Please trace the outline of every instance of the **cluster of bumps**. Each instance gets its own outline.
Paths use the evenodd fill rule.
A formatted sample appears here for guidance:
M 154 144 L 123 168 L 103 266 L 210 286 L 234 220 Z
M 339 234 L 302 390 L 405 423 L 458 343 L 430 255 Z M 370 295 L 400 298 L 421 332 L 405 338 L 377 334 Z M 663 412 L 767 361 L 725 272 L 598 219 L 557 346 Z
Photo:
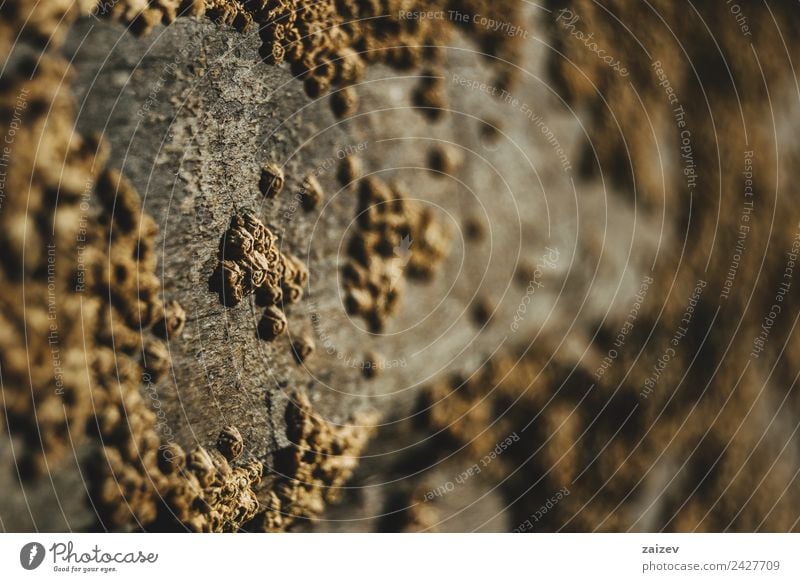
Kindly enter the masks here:
M 355 414 L 351 424 L 340 426 L 329 423 L 314 414 L 308 398 L 304 393 L 295 393 L 286 409 L 287 436 L 294 443 L 276 454 L 274 471 L 277 476 L 276 482 L 268 492 L 264 510 L 242 528 L 249 531 L 284 531 L 298 520 L 312 519 L 323 511 L 327 504 L 340 500 L 342 487 L 351 477 L 358 464 L 358 457 L 375 431 L 377 416 L 374 412 L 366 411 Z
M 257 303 L 266 308 L 259 329 L 259 336 L 267 340 L 275 339 L 283 333 L 288 325 L 281 307 L 285 304 L 297 303 L 301 298 L 308 279 L 308 270 L 300 260 L 287 253 L 281 253 L 276 236 L 250 211 L 233 216 L 229 228 L 221 240 L 220 261 L 211 285 L 219 292 L 222 303 L 229 306 L 238 304 L 247 296 L 255 294 Z
M 455 21 L 408 17 L 402 15 L 438 10 L 456 10 L 464 14 L 478 14 L 502 22 L 520 20 L 518 0 L 442 0 L 436 1 L 404 0 L 121 0 L 106 5 L 101 1 L 96 9 L 99 14 L 127 24 L 136 34 L 144 34 L 160 23 L 169 24 L 179 15 L 203 16 L 245 32 L 257 25 L 262 44 L 259 54 L 266 63 L 275 65 L 288 62 L 294 75 L 303 82 L 308 96 L 315 98 L 331 91 L 331 108 L 339 118 L 352 114 L 358 108 L 358 97 L 353 87 L 362 79 L 366 64 L 382 62 L 401 70 L 409 70 L 426 63 L 434 68 L 442 61 L 442 45 L 448 38 L 453 25 L 462 27 L 478 41 L 481 50 L 490 57 L 496 57 L 492 64 L 500 71 L 497 85 L 508 89 L 516 76 L 516 68 L 510 65 L 518 55 L 520 38 L 478 24 L 471 19 Z M 441 81 L 433 69 L 427 69 L 413 96 L 414 103 L 433 121 L 442 118 L 446 105 Z
M 154 433 L 140 433 L 151 437 L 151 442 L 138 439 L 145 448 L 141 451 L 107 448 L 103 459 L 97 461 L 92 468 L 97 471 L 110 471 L 115 479 L 92 479 L 95 489 L 91 492 L 101 520 L 106 527 L 120 527 L 133 522 L 143 529 L 154 531 L 179 531 L 212 532 L 237 531 L 242 524 L 255 516 L 260 506 L 254 489 L 262 481 L 263 465 L 254 459 L 236 466 L 230 464 L 242 454 L 244 444 L 236 427 L 226 427 L 220 435 L 216 451 L 198 446 L 187 454 L 180 446 L 174 443 L 160 444 Z
M 10 432 L 22 438 L 14 453 L 24 478 L 43 474 L 70 449 L 70 439 L 80 440 L 92 411 L 91 380 L 84 363 L 94 357 L 92 337 L 85 341 L 85 330 L 97 327 L 98 301 L 82 301 L 76 290 L 76 277 L 82 263 L 77 250 L 82 226 L 82 195 L 98 174 L 95 161 L 100 148 L 97 140 L 81 138 L 72 132 L 73 103 L 59 87 L 69 68 L 61 59 L 43 58 L 38 62 L 25 59 L 7 65 L 0 91 L 0 132 L 4 137 L 7 158 L 0 207 L 0 282 L 0 368 L 2 376 L 4 414 L 0 414 L 0 431 L 5 420 Z M 92 256 L 87 255 L 82 264 L 88 264 Z
M 431 208 L 422 206 L 406 197 L 398 186 L 392 187 L 372 175 L 359 183 L 357 228 L 348 244 L 347 250 L 349 258 L 341 270 L 346 292 L 346 307 L 349 313 L 363 317 L 372 331 L 378 332 L 382 330 L 387 319 L 396 312 L 406 276 L 419 279 L 429 279 L 447 254 L 450 240 L 448 231 L 437 221 Z
M 95 228 L 95 249 L 108 240 L 105 260 L 96 262 L 87 292 L 92 296 L 109 299 L 99 310 L 94 369 L 96 388 L 92 398 L 99 407 L 93 429 L 102 447 L 102 454 L 90 464 L 91 486 L 90 494 L 100 522 L 106 527 L 122 527 L 132 522 L 143 528 L 158 530 L 231 531 L 254 515 L 259 506 L 253 487 L 261 481 L 262 465 L 255 460 L 234 468 L 228 464 L 238 458 L 243 449 L 242 439 L 236 428 L 228 427 L 221 434 L 217 451 L 209 452 L 199 446 L 187 455 L 177 443 L 164 443 L 158 435 L 156 417 L 140 393 L 141 383 L 158 381 L 170 368 L 169 351 L 162 340 L 179 335 L 185 320 L 185 313 L 175 301 L 164 306 L 158 295 L 160 284 L 155 274 L 158 259 L 155 250 L 157 228 L 152 218 L 142 211 L 139 197 L 134 188 L 117 171 L 109 170 L 102 174 L 94 188 L 101 207 Z
M 449 21 L 404 16 L 438 9 L 444 11 L 449 9 L 492 17 L 502 22 L 519 19 L 519 3 L 512 0 L 493 1 L 485 0 L 446 0 L 425 2 L 416 0 L 246 0 L 243 6 L 261 26 L 259 32 L 263 42 L 261 53 L 266 62 L 274 64 L 289 60 L 293 74 L 304 80 L 307 93 L 313 97 L 326 93 L 332 87 L 341 87 L 333 96 L 333 110 L 338 113 L 337 102 L 351 102 L 355 95 L 349 87 L 360 80 L 365 64 L 381 61 L 400 70 L 408 70 L 427 62 L 436 64 L 442 60 L 441 46 L 450 33 Z M 482 50 L 507 62 L 518 53 L 518 40 L 499 31 L 470 22 L 456 22 L 478 39 Z M 503 86 L 508 86 L 515 70 L 509 66 L 502 69 Z
M 259 506 L 250 487 L 261 479 L 260 465 L 252 463 L 232 469 L 224 458 L 199 449 L 186 456 L 176 444 L 163 444 L 156 430 L 156 418 L 139 391 L 146 374 L 159 375 L 169 367 L 169 353 L 162 340 L 179 334 L 186 316 L 175 301 L 164 305 L 158 296 L 160 284 L 156 275 L 155 222 L 143 212 L 137 191 L 116 170 L 104 169 L 108 149 L 101 140 L 83 138 L 73 132 L 74 104 L 60 82 L 70 69 L 60 58 L 43 55 L 37 63 L 22 60 L 6 76 L 0 95 L 0 128 L 6 136 L 13 136 L 12 155 L 0 217 L 0 240 L 4 250 L 0 271 L 4 284 L 0 298 L 0 365 L 3 371 L 4 413 L 10 432 L 23 438 L 16 458 L 23 477 L 31 480 L 57 466 L 69 450 L 91 436 L 99 452 L 87 466 L 93 508 L 105 527 L 125 527 L 134 522 L 142 527 L 226 530 L 252 517 Z M 41 162 L 53 159 L 64 160 L 63 165 Z

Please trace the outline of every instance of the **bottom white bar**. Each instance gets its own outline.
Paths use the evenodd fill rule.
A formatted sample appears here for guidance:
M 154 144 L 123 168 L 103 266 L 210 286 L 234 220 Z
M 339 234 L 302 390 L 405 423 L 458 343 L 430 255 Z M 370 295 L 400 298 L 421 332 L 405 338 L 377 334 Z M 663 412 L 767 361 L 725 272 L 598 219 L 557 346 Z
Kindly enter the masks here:
M 800 536 L 793 534 L 416 534 L 251 534 L 209 535 L 165 534 L 5 534 L 0 535 L 0 580 L 56 580 L 92 578 L 118 581 L 152 579 L 164 580 L 166 576 L 180 576 L 182 580 L 229 580 L 238 579 L 322 581 L 327 582 L 391 581 L 416 582 L 439 578 L 458 581 L 485 580 L 711 580 L 800 581 Z

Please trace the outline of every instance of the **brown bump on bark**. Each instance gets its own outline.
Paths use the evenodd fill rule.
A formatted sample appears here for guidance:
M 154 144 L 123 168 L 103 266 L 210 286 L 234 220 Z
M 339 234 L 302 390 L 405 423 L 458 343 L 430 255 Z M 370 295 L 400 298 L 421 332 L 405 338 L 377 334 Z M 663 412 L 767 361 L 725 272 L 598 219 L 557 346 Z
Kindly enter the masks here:
M 342 187 L 346 187 L 353 184 L 359 177 L 362 171 L 360 160 L 356 155 L 347 155 L 341 159 L 337 172 L 337 179 Z
M 351 116 L 358 109 L 359 101 L 358 96 L 355 90 L 352 86 L 345 86 L 332 94 L 330 97 L 330 103 L 332 111 L 336 117 L 340 119 L 346 117 Z
M 295 358 L 298 363 L 302 363 L 313 353 L 315 348 L 313 340 L 310 336 L 304 335 L 295 339 L 292 344 L 292 350 Z
M 308 175 L 304 180 L 301 190 L 301 199 L 303 207 L 306 211 L 311 211 L 317 208 L 323 197 L 323 190 L 316 176 L 312 175 Z
M 267 307 L 259 324 L 258 329 L 259 338 L 268 341 L 272 341 L 284 333 L 287 327 L 287 321 L 285 315 L 281 309 L 274 305 Z
M 270 163 L 262 168 L 259 183 L 259 188 L 262 194 L 268 199 L 272 199 L 279 195 L 284 188 L 285 178 L 283 169 L 276 164 Z
M 179 336 L 184 328 L 186 319 L 186 312 L 176 300 L 170 300 L 163 307 L 163 312 L 161 316 L 154 325 L 153 329 L 154 333 L 163 339 Z
M 471 310 L 472 319 L 477 324 L 483 326 L 489 323 L 495 310 L 495 307 L 492 301 L 486 296 L 483 296 L 476 299 L 473 304 Z
M 234 426 L 227 426 L 219 434 L 217 442 L 217 448 L 229 462 L 237 459 L 242 453 L 244 449 L 244 445 L 242 437 L 238 429 Z
M 381 372 L 383 360 L 380 355 L 373 351 L 369 351 L 364 356 L 363 374 L 365 378 L 372 379 L 378 376 Z

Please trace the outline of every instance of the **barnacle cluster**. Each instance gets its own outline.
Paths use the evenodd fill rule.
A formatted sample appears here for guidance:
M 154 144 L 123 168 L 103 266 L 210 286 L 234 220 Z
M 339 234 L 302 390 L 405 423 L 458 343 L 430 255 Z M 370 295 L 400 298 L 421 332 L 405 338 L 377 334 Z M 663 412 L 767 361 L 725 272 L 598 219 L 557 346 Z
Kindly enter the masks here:
M 101 174 L 95 188 L 100 210 L 90 232 L 92 246 L 103 251 L 106 257 L 95 265 L 86 290 L 103 299 L 97 334 L 98 342 L 119 354 L 124 354 L 139 361 L 143 366 L 159 375 L 167 371 L 169 364 L 168 352 L 162 341 L 143 332 L 165 317 L 163 304 L 159 297 L 160 283 L 156 275 L 157 257 L 155 250 L 157 227 L 152 218 L 141 211 L 139 195 L 130 183 L 117 170 L 106 170 Z
M 148 32 L 159 23 L 168 24 L 174 21 L 181 9 L 193 10 L 192 3 L 184 3 L 179 0 L 149 0 L 108 2 L 100 0 L 94 9 L 95 15 L 107 17 L 129 26 L 135 34 L 144 34 Z M 198 3 L 195 9 L 199 15 L 202 11 L 202 6 Z
M 255 516 L 260 507 L 255 491 L 262 479 L 263 468 L 260 462 L 253 460 L 232 466 L 244 448 L 239 431 L 232 427 L 226 427 L 220 436 L 217 450 L 210 451 L 198 446 L 187 454 L 179 445 L 172 443 L 161 444 L 151 427 L 141 427 L 140 436 L 129 448 L 106 448 L 104 458 L 98 460 L 90 467 L 96 473 L 93 480 L 92 501 L 104 526 L 118 528 L 134 523 L 140 528 L 155 531 L 181 531 L 212 532 L 237 531 L 241 525 Z
M 0 295 L 0 367 L 3 371 L 3 411 L 10 433 L 23 438 L 14 453 L 23 478 L 33 478 L 55 466 L 70 446 L 80 446 L 88 435 L 98 444 L 86 465 L 91 503 L 104 527 L 124 528 L 133 525 L 156 528 L 186 527 L 197 530 L 233 529 L 256 513 L 259 505 L 250 487 L 261 480 L 261 465 L 255 462 L 232 468 L 228 463 L 242 449 L 230 436 L 221 440 L 229 457 L 199 449 L 186 456 L 178 445 L 162 442 L 156 429 L 156 418 L 139 391 L 143 383 L 155 381 L 169 366 L 169 350 L 151 331 L 165 338 L 179 336 L 186 314 L 177 302 L 161 303 L 156 275 L 155 222 L 143 212 L 135 188 L 114 169 L 104 169 L 108 150 L 103 142 L 74 133 L 75 106 L 63 82 L 72 75 L 66 62 L 51 53 L 60 43 L 62 28 L 92 3 L 53 2 L 45 3 L 10 2 L 3 5 L 5 25 L 24 18 L 26 39 L 44 45 L 37 59 L 20 58 L 4 73 L 0 96 L 0 127 L 6 142 L 0 203 L 0 277 L 4 281 Z M 0 25 L 0 38 L 7 49 L 9 27 Z
M 33 476 L 47 471 L 48 465 L 55 465 L 70 446 L 70 439 L 80 440 L 92 411 L 91 382 L 84 363 L 94 358 L 93 337 L 84 342 L 84 328 L 93 329 L 99 303 L 91 297 L 81 298 L 88 269 L 96 257 L 85 244 L 88 220 L 84 207 L 106 150 L 96 140 L 82 138 L 72 132 L 73 104 L 67 92 L 60 89 L 63 77 L 69 77 L 69 66 L 61 59 L 45 55 L 38 61 L 23 59 L 4 72 L 0 93 L 0 130 L 5 144 L 1 155 L 0 202 L 0 356 L 5 414 L 0 414 L 0 424 L 7 420 L 9 430 L 23 438 L 23 445 L 14 452 L 25 475 Z
M 518 55 L 522 34 L 513 34 L 485 25 L 491 19 L 499 22 L 518 23 L 521 19 L 519 3 L 512 0 L 491 1 L 485 0 L 423 2 L 419 0 L 374 0 L 361 2 L 354 0 L 253 0 L 244 3 L 254 20 L 261 24 L 262 56 L 269 63 L 290 62 L 294 74 L 304 80 L 307 93 L 313 98 L 326 92 L 332 87 L 346 87 L 359 81 L 365 64 L 380 61 L 402 70 L 414 68 L 424 62 L 437 63 L 441 56 L 440 48 L 454 26 L 459 26 L 476 38 L 486 56 L 498 58 L 492 62 L 499 69 L 503 87 L 508 87 L 516 71 L 510 64 Z M 432 119 L 440 118 L 446 102 L 440 82 L 422 84 L 413 98 L 425 106 L 427 114 Z M 348 115 L 352 108 L 339 106 L 349 98 L 349 94 L 335 96 L 333 107 L 337 115 Z M 443 17 L 439 19 L 415 18 L 407 15 L 439 9 Z M 451 10 L 461 16 L 444 18 Z M 514 30 L 523 31 L 520 25 Z
M 326 93 L 334 86 L 343 87 L 357 83 L 362 76 L 365 63 L 380 60 L 401 68 L 411 68 L 422 60 L 423 51 L 420 45 L 435 45 L 434 28 L 426 21 L 398 19 L 398 12 L 411 3 L 394 0 L 384 1 L 359 2 L 352 0 L 284 0 L 278 1 L 257 0 L 248 3 L 256 20 L 264 26 L 259 30 L 263 42 L 262 57 L 270 63 L 290 62 L 294 74 L 304 80 L 306 90 L 312 98 Z
M 160 285 L 156 275 L 155 222 L 142 211 L 136 189 L 115 170 L 104 168 L 108 148 L 100 141 L 83 138 L 73 132 L 74 106 L 60 79 L 69 76 L 69 67 L 59 58 L 44 54 L 37 63 L 21 60 L 16 71 L 6 73 L 0 93 L 0 127 L 12 143 L 3 186 L 0 238 L 4 250 L 0 270 L 4 282 L 0 296 L 0 365 L 3 371 L 4 415 L 13 434 L 23 437 L 23 446 L 16 451 L 18 464 L 28 479 L 55 466 L 69 447 L 79 445 L 89 434 L 100 446 L 87 465 L 93 507 L 105 527 L 164 527 L 167 523 L 199 530 L 229 529 L 254 515 L 259 506 L 250 487 L 261 479 L 260 465 L 252 463 L 232 469 L 223 455 L 196 450 L 186 457 L 178 445 L 163 445 L 156 429 L 156 418 L 139 392 L 142 383 L 152 381 L 170 365 L 166 346 L 149 332 L 154 323 L 164 337 L 178 335 L 186 316 L 176 301 L 163 306 L 158 294 Z M 61 160 L 63 164 L 41 163 L 45 160 Z
M 357 227 L 347 246 L 349 259 L 341 268 L 346 294 L 346 307 L 349 313 L 363 317 L 373 331 L 382 331 L 387 319 L 396 312 L 406 276 L 421 279 L 430 279 L 449 249 L 449 233 L 437 220 L 432 210 L 406 198 L 399 187 L 390 187 L 378 178 L 371 176 L 359 182 Z
M 308 276 L 307 268 L 300 260 L 286 253 L 282 253 L 278 247 L 277 238 L 252 212 L 245 212 L 240 215 L 234 215 L 220 245 L 220 261 L 212 279 L 212 287 L 219 293 L 222 303 L 229 306 L 236 305 L 249 295 L 255 294 L 257 303 L 266 308 L 259 329 L 259 335 L 264 339 L 271 340 L 282 334 L 286 327 L 286 320 L 281 306 L 300 301 Z
M 541 362 L 533 357 L 516 360 L 511 353 L 500 353 L 471 375 L 455 373 L 441 377 L 423 390 L 418 409 L 425 412 L 426 424 L 441 432 L 454 442 L 467 446 L 472 456 L 480 457 L 493 447 L 495 443 L 526 424 L 529 418 L 515 416 L 525 410 L 530 411 L 532 406 L 539 405 L 544 397 L 541 392 L 525 392 L 524 388 L 531 378 L 540 377 L 542 384 L 548 384 L 552 377 L 546 375 Z M 504 410 L 519 397 L 524 401 L 524 406 L 508 410 L 515 413 L 498 417 L 494 412 L 499 409 Z M 483 401 L 488 401 L 488 405 L 477 405 Z
M 350 423 L 342 426 L 334 425 L 314 414 L 308 397 L 303 393 L 295 393 L 286 409 L 287 435 L 293 445 L 279 451 L 275 457 L 274 471 L 277 476 L 276 481 L 268 493 L 265 508 L 244 528 L 253 531 L 284 531 L 299 519 L 312 519 L 323 511 L 326 504 L 335 502 L 340 498 L 342 487 L 349 479 L 359 462 L 359 456 L 373 433 L 378 419 L 375 413 L 366 411 L 355 414 Z
M 115 170 L 106 170 L 97 181 L 95 189 L 100 208 L 90 233 L 89 242 L 96 251 L 104 251 L 87 278 L 87 294 L 102 299 L 97 322 L 94 368 L 95 386 L 92 398 L 99 411 L 94 429 L 103 451 L 90 465 L 92 502 L 104 527 L 123 527 L 131 523 L 150 529 L 189 529 L 193 531 L 224 531 L 233 529 L 256 513 L 259 505 L 251 488 L 261 480 L 261 464 L 255 461 L 233 468 L 229 465 L 244 449 L 237 431 L 228 427 L 219 438 L 221 452 L 209 452 L 199 447 L 187 454 L 175 443 L 163 444 L 156 429 L 156 416 L 145 402 L 139 390 L 142 383 L 157 382 L 170 367 L 169 353 L 164 343 L 152 335 L 150 327 L 160 329 L 168 336 L 179 333 L 186 315 L 175 301 L 163 306 L 158 294 L 160 285 L 156 275 L 156 224 L 142 211 L 138 195 L 132 185 Z
M 516 0 L 437 0 L 426 2 L 419 0 L 144 0 L 54 0 L 44 3 L 31 0 L 9 0 L 0 7 L 0 42 L 9 43 L 21 29 L 25 39 L 44 45 L 52 41 L 59 44 L 74 18 L 89 12 L 125 24 L 134 34 L 147 34 L 158 24 L 168 24 L 182 16 L 205 17 L 220 25 L 232 26 L 241 32 L 257 26 L 262 42 L 260 52 L 264 61 L 271 64 L 290 63 L 293 74 L 303 81 L 307 94 L 316 98 L 336 87 L 343 89 L 332 94 L 331 107 L 337 116 L 351 115 L 359 102 L 352 86 L 361 81 L 366 64 L 381 62 L 402 70 L 412 69 L 426 62 L 436 66 L 441 60 L 441 48 L 456 26 L 473 37 L 498 73 L 498 84 L 507 89 L 518 72 L 514 67 L 523 35 L 510 33 L 506 28 L 489 26 L 488 22 L 508 23 L 523 33 L 520 3 Z M 442 84 L 435 81 L 422 81 L 412 98 L 432 120 L 441 118 L 446 102 Z M 433 20 L 406 16 L 432 10 L 447 14 L 452 11 L 460 16 Z

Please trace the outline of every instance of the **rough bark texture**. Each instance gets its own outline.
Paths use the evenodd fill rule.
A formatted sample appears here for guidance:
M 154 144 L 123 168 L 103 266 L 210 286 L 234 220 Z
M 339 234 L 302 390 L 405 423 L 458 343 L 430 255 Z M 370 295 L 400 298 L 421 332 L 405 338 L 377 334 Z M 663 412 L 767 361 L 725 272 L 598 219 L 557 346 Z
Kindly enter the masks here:
M 361 463 L 349 485 L 339 481 L 338 467 L 317 478 L 343 502 L 326 510 L 323 520 L 294 527 L 338 531 L 443 529 L 456 531 L 517 529 L 564 486 L 571 497 L 533 529 L 743 529 L 794 529 L 797 522 L 772 516 L 772 502 L 784 507 L 796 500 L 797 453 L 790 407 L 794 355 L 786 355 L 778 385 L 763 391 L 772 373 L 750 370 L 745 391 L 736 393 L 733 372 L 709 373 L 719 363 L 732 371 L 734 322 L 715 323 L 724 300 L 701 300 L 689 337 L 661 382 L 672 390 L 649 399 L 637 396 L 672 336 L 699 277 L 718 292 L 729 270 L 729 255 L 713 262 L 693 240 L 713 248 L 712 230 L 732 249 L 739 217 L 740 184 L 725 177 L 741 174 L 741 148 L 751 147 L 767 160 L 786 165 L 796 156 L 784 134 L 772 145 L 759 90 L 741 89 L 750 142 L 730 128 L 738 118 L 730 92 L 711 90 L 709 110 L 701 109 L 705 86 L 693 85 L 689 63 L 700 63 L 700 77 L 714 80 L 724 66 L 703 55 L 711 41 L 697 39 L 686 62 L 651 14 L 646 21 L 653 38 L 650 59 L 608 17 L 584 2 L 573 2 L 582 26 L 629 63 L 633 85 L 603 65 L 549 10 L 525 6 L 518 21 L 530 35 L 514 54 L 519 79 L 507 93 L 495 83 L 496 61 L 476 57 L 476 40 L 462 30 L 449 41 L 441 68 L 403 71 L 372 63 L 356 89 L 360 106 L 350 117 L 335 117 L 329 96 L 310 99 L 288 66 L 261 63 L 259 31 L 239 32 L 203 19 L 181 18 L 138 39 L 120 24 L 85 16 L 72 26 L 60 51 L 75 69 L 70 85 L 77 103 L 76 128 L 81 135 L 100 134 L 111 147 L 110 164 L 130 180 L 159 229 L 155 239 L 161 298 L 178 302 L 187 315 L 182 332 L 167 339 L 169 373 L 142 384 L 140 392 L 156 417 L 157 436 L 186 450 L 215 447 L 224 427 L 238 427 L 244 447 L 241 459 L 263 462 L 265 479 L 253 486 L 263 507 L 282 486 L 283 470 L 302 461 L 284 458 L 292 442 L 338 441 L 334 428 L 378 419 L 377 435 L 362 455 L 354 445 L 368 439 L 356 430 L 332 448 L 351 450 Z M 345 153 L 358 160 L 360 178 L 372 176 L 404 192 L 404 199 L 427 209 L 451 235 L 446 257 L 427 280 L 414 277 L 404 251 L 413 256 L 425 241 L 413 239 L 398 255 L 400 275 L 388 289 L 401 291 L 397 311 L 380 331 L 349 312 L 344 266 L 359 225 L 359 186 L 341 185 L 338 175 Z M 224 305 L 213 283 L 231 218 L 251 211 L 278 239 L 279 250 L 303 261 L 310 275 L 301 300 L 286 306 L 287 332 L 271 342 L 258 336 L 264 309 L 254 294 L 235 305 Z M 13 463 L 23 445 L 14 434 L 0 449 L 0 526 L 8 531 L 98 528 L 87 496 L 84 463 L 98 454 L 98 444 L 87 440 L 36 480 L 20 478 Z M 687 189 L 671 111 L 650 68 L 657 57 L 663 60 L 691 117 L 697 165 L 714 166 L 720 147 L 723 166 L 700 172 L 706 192 L 720 191 L 720 209 Z M 606 376 L 596 374 L 620 330 L 650 275 L 656 280 L 635 331 Z M 775 103 L 787 103 L 779 120 L 795 124 L 796 96 L 782 57 L 769 57 Z M 440 77 L 447 115 L 436 123 L 415 106 L 415 93 L 428 77 Z M 749 240 L 779 273 L 784 257 L 767 249 L 772 239 L 783 250 L 794 210 L 786 210 L 779 234 L 763 231 Z M 460 480 L 455 494 L 443 489 L 511 435 L 517 436 L 506 453 Z M 262 193 L 262 169 L 271 162 L 283 169 L 285 188 L 272 198 Z M 759 478 L 770 491 L 741 516 L 733 510 Z M 314 209 L 303 208 L 309 174 L 316 174 L 324 197 Z M 773 285 L 759 288 L 751 321 L 759 321 L 774 295 Z M 736 62 L 739 85 L 759 82 L 752 67 Z M 712 399 L 679 390 L 687 376 L 692 384 L 711 388 Z M 310 339 L 316 348 L 300 363 L 291 345 Z M 255 518 L 245 529 L 282 529 L 272 518 Z M 725 49 L 736 46 L 736 35 L 716 21 Z M 782 451 L 753 469 L 760 446 Z M 777 51 L 764 15 L 760 43 Z M 324 511 L 313 499 L 297 515 L 303 519 Z M 776 192 L 791 187 L 776 177 L 761 178 Z M 383 362 L 376 377 L 363 371 L 364 360 Z M 742 282 L 736 305 L 757 288 Z M 665 3 L 661 8 L 672 22 L 682 18 Z M 609 3 L 631 20 L 639 12 Z M 733 399 L 722 423 L 713 415 Z M 698 31 L 688 24 L 678 32 L 688 38 Z M 722 458 L 716 482 L 707 476 Z M 741 434 L 728 425 L 747 419 Z M 757 475 L 744 483 L 736 469 Z M 306 411 L 328 424 L 307 422 Z

